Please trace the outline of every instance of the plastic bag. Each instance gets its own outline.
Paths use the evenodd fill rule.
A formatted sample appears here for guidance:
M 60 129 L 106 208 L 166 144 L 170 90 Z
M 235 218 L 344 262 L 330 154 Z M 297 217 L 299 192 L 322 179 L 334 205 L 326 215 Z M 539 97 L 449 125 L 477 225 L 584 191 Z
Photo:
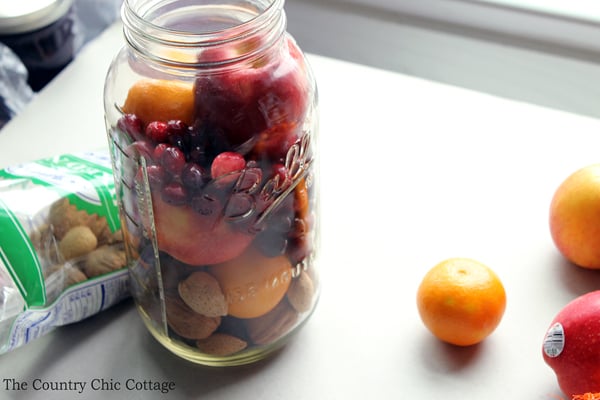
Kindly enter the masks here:
M 83 320 L 129 297 L 128 276 L 114 187 L 114 181 L 108 154 L 91 152 L 77 155 L 65 155 L 9 167 L 0 171 L 0 354 L 15 349 L 63 325 Z
M 28 75 L 27 69 L 13 51 L 0 42 L 0 129 L 14 116 L 20 112 L 29 102 L 33 97 L 33 92 L 31 88 L 27 83 Z

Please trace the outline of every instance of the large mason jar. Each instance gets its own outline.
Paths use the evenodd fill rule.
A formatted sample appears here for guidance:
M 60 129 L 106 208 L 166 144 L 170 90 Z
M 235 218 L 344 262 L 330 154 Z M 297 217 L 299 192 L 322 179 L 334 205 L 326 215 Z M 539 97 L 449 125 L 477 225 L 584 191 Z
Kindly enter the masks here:
M 317 90 L 310 67 L 294 39 L 287 32 L 282 0 L 124 0 L 122 11 L 125 45 L 116 56 L 107 74 L 104 98 L 106 124 L 128 257 L 132 295 L 143 321 L 156 340 L 180 357 L 202 364 L 220 366 L 246 364 L 260 359 L 282 346 L 313 312 L 319 294 L 317 244 L 319 231 L 317 180 Z

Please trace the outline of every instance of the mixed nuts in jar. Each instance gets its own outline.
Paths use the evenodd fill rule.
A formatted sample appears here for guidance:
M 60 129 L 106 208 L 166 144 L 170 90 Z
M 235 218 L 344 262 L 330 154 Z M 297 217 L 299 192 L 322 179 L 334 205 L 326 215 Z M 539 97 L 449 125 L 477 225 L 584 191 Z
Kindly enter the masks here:
M 182 357 L 205 365 L 234 365 L 257 361 L 281 346 L 313 312 L 319 292 L 317 268 L 318 213 L 316 133 L 318 120 L 316 86 L 308 64 L 293 38 L 286 31 L 282 0 L 184 4 L 180 1 L 125 0 L 122 14 L 127 45 L 118 53 L 108 73 L 105 90 L 106 121 L 128 259 L 133 296 L 146 326 L 165 347 Z

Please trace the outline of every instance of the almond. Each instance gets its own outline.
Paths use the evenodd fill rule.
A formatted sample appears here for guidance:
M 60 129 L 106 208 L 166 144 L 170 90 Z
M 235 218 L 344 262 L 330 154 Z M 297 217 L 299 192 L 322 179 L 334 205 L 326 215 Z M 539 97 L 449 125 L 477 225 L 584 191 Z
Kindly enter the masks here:
M 168 295 L 165 300 L 166 307 L 167 321 L 172 330 L 180 336 L 190 339 L 204 339 L 210 336 L 218 327 L 221 321 L 220 317 L 208 317 L 197 313 L 187 306 L 178 296 Z
M 226 299 L 217 280 L 213 276 L 206 272 L 202 271 L 198 271 L 193 273 L 184 280 L 179 283 L 178 288 L 179 294 L 184 302 L 192 309 L 198 313 L 210 317 L 223 316 L 227 314 L 228 306 Z
M 196 344 L 201 351 L 208 354 L 218 356 L 227 356 L 239 352 L 247 347 L 247 342 L 237 337 L 228 334 L 220 333 L 215 333 L 205 339 L 198 340 Z

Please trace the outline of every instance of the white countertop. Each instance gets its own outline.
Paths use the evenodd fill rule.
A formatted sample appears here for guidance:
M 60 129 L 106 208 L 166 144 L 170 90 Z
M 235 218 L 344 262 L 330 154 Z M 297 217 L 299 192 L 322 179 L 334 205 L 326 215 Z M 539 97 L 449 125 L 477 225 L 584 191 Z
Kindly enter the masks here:
M 541 345 L 547 326 L 556 313 L 572 298 L 600 287 L 600 274 L 575 267 L 564 261 L 551 243 L 547 222 L 550 200 L 558 184 L 575 169 L 600 160 L 600 120 L 533 106 L 332 59 L 308 55 L 319 84 L 321 108 L 322 260 L 322 297 L 313 318 L 284 350 L 265 362 L 235 369 L 213 369 L 196 366 L 172 356 L 146 332 L 130 300 L 80 323 L 63 327 L 32 343 L 0 357 L 0 398 L 19 399 L 288 399 L 482 399 L 491 400 L 522 399 L 556 400 L 559 392 L 553 373 L 542 361 Z M 102 105 L 102 82 L 111 58 L 121 45 L 120 25 L 115 25 L 84 49 L 77 60 L 0 132 L 0 167 L 52 155 L 106 147 Z M 497 330 L 479 346 L 458 348 L 439 343 L 422 325 L 415 304 L 416 289 L 425 272 L 439 261 L 452 256 L 474 257 L 492 267 L 504 282 L 508 300 L 506 312 Z M 6 390 L 6 378 L 22 381 L 89 381 L 102 378 L 122 382 L 129 379 L 175 382 L 175 390 L 167 394 L 145 391 L 85 391 L 83 396 L 68 392 Z

